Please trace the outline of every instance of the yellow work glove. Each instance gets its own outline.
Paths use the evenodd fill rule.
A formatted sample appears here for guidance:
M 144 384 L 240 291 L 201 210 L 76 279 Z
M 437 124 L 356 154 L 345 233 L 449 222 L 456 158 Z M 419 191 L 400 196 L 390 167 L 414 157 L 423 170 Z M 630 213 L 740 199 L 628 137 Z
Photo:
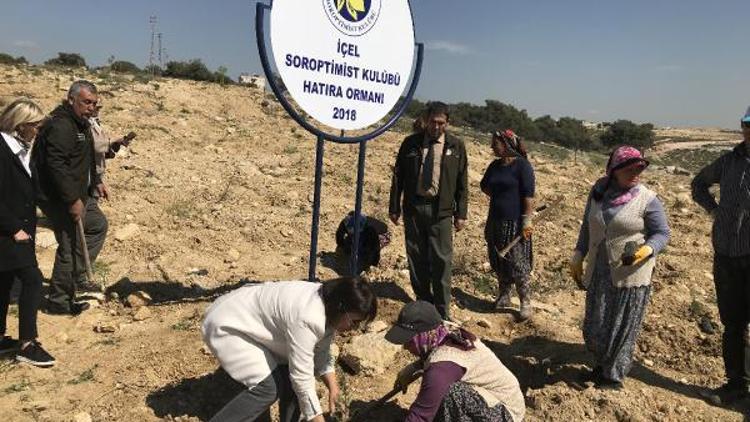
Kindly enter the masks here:
M 585 290 L 585 286 L 582 281 L 583 275 L 583 256 L 581 252 L 577 250 L 575 250 L 569 261 L 569 274 L 581 289 Z
M 413 376 L 422 369 L 421 365 L 417 362 L 413 362 L 401 370 L 397 375 L 396 379 L 394 383 L 394 389 L 398 388 L 405 394 L 407 391 L 409 385 L 413 380 Z
M 633 257 L 634 259 L 631 265 L 637 265 L 652 256 L 654 252 L 652 247 L 647 245 L 642 245 L 636 252 Z
M 524 237 L 526 240 L 530 239 L 533 232 L 533 226 L 532 219 L 530 215 L 523 215 L 522 218 L 522 233 Z

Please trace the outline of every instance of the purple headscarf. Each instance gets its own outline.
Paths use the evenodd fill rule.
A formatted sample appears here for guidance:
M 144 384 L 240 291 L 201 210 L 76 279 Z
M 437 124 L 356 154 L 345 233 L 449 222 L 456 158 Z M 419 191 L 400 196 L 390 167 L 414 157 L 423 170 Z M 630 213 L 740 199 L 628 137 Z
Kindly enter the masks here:
M 624 145 L 615 149 L 610 156 L 606 169 L 606 175 L 598 180 L 595 184 L 593 198 L 600 202 L 613 179 L 613 171 L 638 163 L 645 168 L 649 163 L 638 149 L 628 145 Z M 638 194 L 639 190 L 638 186 L 618 193 L 616 197 L 611 200 L 611 205 L 614 206 L 624 205 L 630 201 Z
M 416 334 L 407 344 L 407 348 L 417 353 L 421 357 L 425 357 L 438 347 L 447 342 L 452 346 L 456 347 L 462 350 L 470 350 L 475 348 L 474 343 L 476 336 L 461 328 L 457 328 L 453 329 L 443 324 L 439 324 L 436 328 Z

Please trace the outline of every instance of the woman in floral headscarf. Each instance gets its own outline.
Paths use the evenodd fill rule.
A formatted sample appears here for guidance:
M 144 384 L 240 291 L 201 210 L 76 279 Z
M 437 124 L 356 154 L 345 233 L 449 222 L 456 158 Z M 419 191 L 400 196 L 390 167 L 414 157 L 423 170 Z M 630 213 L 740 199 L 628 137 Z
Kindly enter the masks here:
M 632 364 L 632 355 L 651 292 L 651 280 L 656 255 L 667 245 L 670 232 L 662 203 L 653 192 L 640 183 L 640 175 L 649 163 L 635 147 L 621 146 L 613 151 L 607 164 L 606 175 L 595 183 L 590 193 L 576 247 L 570 262 L 570 274 L 580 287 L 587 290 L 583 335 L 587 347 L 595 356 L 595 367 L 588 377 L 601 389 L 619 389 Z M 587 262 L 584 270 L 584 256 Z
M 491 143 L 492 150 L 497 159 L 490 163 L 480 183 L 481 191 L 490 197 L 490 205 L 485 228 L 485 239 L 487 244 L 489 260 L 498 280 L 499 292 L 495 304 L 496 310 L 510 306 L 511 289 L 515 284 L 520 302 L 519 320 L 527 320 L 532 312 L 530 297 L 530 275 L 533 263 L 532 246 L 532 230 L 533 199 L 535 192 L 535 177 L 533 168 L 527 157 L 527 152 L 520 138 L 511 129 L 501 131 L 496 131 L 493 135 Z M 499 257 L 499 253 L 518 236 L 522 236 L 521 241 L 511 248 L 505 257 Z
M 404 306 L 395 325 L 388 331 L 385 337 L 390 342 L 400 345 L 420 359 L 399 372 L 395 385 L 405 391 L 410 381 L 418 371 L 423 371 L 420 390 L 404 421 L 409 422 L 427 421 L 450 422 L 521 422 L 525 414 L 525 401 L 517 379 L 482 341 L 470 332 L 444 321 L 433 304 L 418 300 Z

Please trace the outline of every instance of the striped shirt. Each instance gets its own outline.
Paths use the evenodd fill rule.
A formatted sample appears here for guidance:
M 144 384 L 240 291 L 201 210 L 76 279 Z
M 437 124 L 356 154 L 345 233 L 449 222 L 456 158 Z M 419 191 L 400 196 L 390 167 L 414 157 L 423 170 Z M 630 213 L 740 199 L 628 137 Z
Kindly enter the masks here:
M 750 255 L 750 160 L 745 143 L 739 145 L 701 170 L 692 182 L 692 195 L 694 200 L 707 211 L 713 214 L 714 218 L 712 233 L 712 241 L 715 253 L 722 256 L 736 257 Z M 719 184 L 720 194 L 720 199 L 718 203 L 713 195 L 708 191 L 713 184 Z

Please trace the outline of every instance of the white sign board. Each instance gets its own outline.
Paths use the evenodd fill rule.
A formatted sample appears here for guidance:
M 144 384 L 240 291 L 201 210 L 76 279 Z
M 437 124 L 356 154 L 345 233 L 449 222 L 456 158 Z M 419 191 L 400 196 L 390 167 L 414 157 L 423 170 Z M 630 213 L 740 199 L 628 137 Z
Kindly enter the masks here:
M 282 80 L 290 95 L 303 110 L 318 121 L 333 128 L 347 130 L 361 129 L 376 123 L 390 112 L 406 88 L 412 68 L 414 52 L 414 32 L 410 6 L 407 0 L 273 0 L 271 15 L 271 42 L 275 64 Z

